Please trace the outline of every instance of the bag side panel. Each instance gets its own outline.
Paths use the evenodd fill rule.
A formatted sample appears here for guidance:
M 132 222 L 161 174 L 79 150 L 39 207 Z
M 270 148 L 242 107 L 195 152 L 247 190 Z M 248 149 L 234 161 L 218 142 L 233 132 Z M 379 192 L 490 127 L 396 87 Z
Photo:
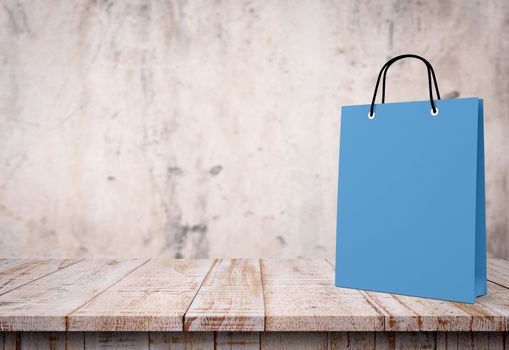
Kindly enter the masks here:
M 482 99 L 479 100 L 478 139 L 477 173 L 477 192 L 476 215 L 476 254 L 475 281 L 476 295 L 481 296 L 487 293 L 486 238 L 486 224 L 485 201 L 485 171 L 484 152 L 483 101 Z

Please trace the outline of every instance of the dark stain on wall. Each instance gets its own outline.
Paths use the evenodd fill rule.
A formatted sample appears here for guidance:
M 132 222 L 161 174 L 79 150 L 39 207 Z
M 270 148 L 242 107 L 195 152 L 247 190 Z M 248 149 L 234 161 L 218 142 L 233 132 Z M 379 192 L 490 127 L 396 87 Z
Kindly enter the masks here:
M 173 175 L 179 176 L 183 174 L 183 173 L 182 169 L 176 166 L 171 166 L 167 168 L 168 177 L 169 176 L 175 176 Z
M 445 99 L 449 99 L 458 98 L 460 96 L 460 92 L 455 90 L 455 91 L 450 92 L 446 94 L 441 98 Z
M 173 242 L 167 242 L 167 247 L 175 250 L 174 257 L 178 259 L 183 258 L 187 258 L 182 251 L 186 245 L 191 240 L 193 244 L 194 251 L 192 258 L 203 258 L 207 256 L 208 252 L 208 244 L 206 243 L 206 236 L 208 229 L 207 225 L 203 223 L 201 223 L 194 225 L 178 225 L 174 227 L 175 231 L 174 240 Z
M 10 7 L 5 4 L 4 3 L 3 7 L 8 16 L 10 26 L 13 32 L 18 35 L 30 32 L 30 28 L 28 22 L 27 16 L 24 7 L 21 3 L 15 3 L 15 6 Z
M 218 175 L 223 169 L 224 168 L 220 165 L 215 165 L 217 166 L 212 167 L 209 172 L 210 172 L 211 175 L 214 176 Z
M 276 237 L 276 238 L 282 246 L 285 246 L 287 243 L 283 236 L 279 235 L 277 236 Z

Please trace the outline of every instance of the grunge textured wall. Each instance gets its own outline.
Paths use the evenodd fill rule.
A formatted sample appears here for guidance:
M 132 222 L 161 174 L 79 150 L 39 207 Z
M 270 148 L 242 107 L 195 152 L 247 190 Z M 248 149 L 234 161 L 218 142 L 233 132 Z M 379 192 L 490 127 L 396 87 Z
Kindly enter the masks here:
M 226 257 L 332 257 L 334 252 L 340 105 L 369 103 L 378 71 L 388 57 L 407 52 L 423 55 L 434 64 L 443 97 L 484 97 L 485 105 L 488 247 L 490 256 L 509 257 L 509 5 L 508 1 L 338 1 L 322 0 L 188 1 L 138 0 L 112 1 L 51 1 L 3 0 L 0 15 L 0 256 L 59 256 L 82 257 L 119 256 Z M 390 69 L 387 98 L 391 101 L 427 99 L 426 71 L 420 62 L 405 61 Z

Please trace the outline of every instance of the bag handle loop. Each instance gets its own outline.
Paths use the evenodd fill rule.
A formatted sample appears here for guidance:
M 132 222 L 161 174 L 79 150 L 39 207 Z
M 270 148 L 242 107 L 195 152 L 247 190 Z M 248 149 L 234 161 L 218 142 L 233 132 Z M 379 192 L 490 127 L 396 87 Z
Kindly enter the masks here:
M 382 104 L 385 103 L 385 93 L 386 77 L 388 69 L 393 63 L 399 60 L 406 58 L 414 58 L 418 59 L 422 61 L 426 64 L 427 68 L 428 76 L 428 84 L 430 99 L 431 108 L 431 112 L 434 116 L 438 114 L 438 110 L 435 105 L 433 98 L 433 92 L 431 78 L 433 78 L 434 85 L 437 95 L 437 99 L 441 100 L 437 82 L 436 76 L 433 68 L 427 60 L 420 56 L 412 54 L 404 54 L 395 57 L 386 62 L 380 71 L 377 80 L 371 104 L 369 113 L 368 114 L 369 119 L 373 119 L 375 115 L 374 112 L 374 106 L 378 89 L 379 84 L 383 72 L 382 95 Z

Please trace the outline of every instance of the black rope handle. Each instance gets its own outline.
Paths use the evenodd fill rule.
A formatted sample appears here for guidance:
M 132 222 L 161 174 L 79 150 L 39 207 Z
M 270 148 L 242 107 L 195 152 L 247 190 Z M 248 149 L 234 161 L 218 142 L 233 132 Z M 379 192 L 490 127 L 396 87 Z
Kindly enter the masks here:
M 433 68 L 430 63 L 428 61 L 424 62 L 426 63 L 428 71 L 428 81 L 430 78 L 430 70 L 432 75 L 435 88 L 437 96 L 438 101 L 439 100 L 441 99 L 439 90 L 436 77 Z M 385 103 L 385 94 L 386 78 L 389 67 L 396 61 L 392 62 L 392 63 L 387 65 L 384 71 L 382 82 L 382 104 Z
M 386 102 L 385 101 L 385 84 L 387 71 L 390 66 L 395 62 L 402 59 L 407 58 L 414 58 L 418 59 L 422 61 L 426 64 L 428 73 L 428 83 L 430 98 L 430 102 L 433 113 L 437 113 L 437 109 L 434 102 L 433 97 L 433 92 L 431 80 L 433 78 L 435 88 L 437 95 L 437 97 L 440 101 L 440 96 L 437 82 L 435 73 L 433 68 L 427 60 L 420 56 L 412 54 L 404 54 L 395 57 L 386 62 L 380 71 L 377 80 L 371 104 L 369 115 L 371 119 L 374 115 L 374 106 L 379 85 L 382 74 L 384 75 L 382 90 L 382 103 Z

